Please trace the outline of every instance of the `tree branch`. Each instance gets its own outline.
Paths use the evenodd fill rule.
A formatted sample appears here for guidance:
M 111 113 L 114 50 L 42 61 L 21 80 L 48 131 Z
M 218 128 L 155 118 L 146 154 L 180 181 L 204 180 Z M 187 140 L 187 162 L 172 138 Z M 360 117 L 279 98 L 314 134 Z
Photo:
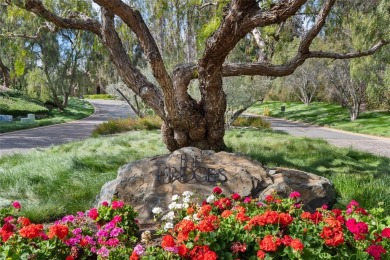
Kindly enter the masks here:
M 92 0 L 96 3 L 114 13 L 122 19 L 136 35 L 142 46 L 145 55 L 150 64 L 154 76 L 164 92 L 164 97 L 165 105 L 170 115 L 172 116 L 176 115 L 176 111 L 174 99 L 173 83 L 166 69 L 160 52 L 154 39 L 144 21 L 141 15 L 137 10 L 133 10 L 131 7 L 120 0 Z
M 279 77 L 286 76 L 292 74 L 295 70 L 297 68 L 304 63 L 305 60 L 311 58 L 319 58 L 342 59 L 348 59 L 361 57 L 368 56 L 373 54 L 384 46 L 390 43 L 389 41 L 384 41 L 382 40 L 377 43 L 371 48 L 363 52 L 352 52 L 343 54 L 339 53 L 316 51 L 311 51 L 306 54 L 302 54 L 298 53 L 295 57 L 286 63 L 282 65 L 275 65 L 263 63 L 247 63 L 225 64 L 223 67 L 222 75 L 225 77 L 245 75 L 251 75 L 272 76 Z
M 114 14 L 110 11 L 102 7 L 102 42 L 108 50 L 111 58 L 125 84 L 141 97 L 146 104 L 152 107 L 157 114 L 159 116 L 163 119 L 167 119 L 164 111 L 163 96 L 159 88 L 147 80 L 147 79 L 138 69 L 134 68 L 124 48 L 121 40 L 115 29 L 114 20 Z
M 92 32 L 100 37 L 101 37 L 100 30 L 101 24 L 96 20 L 91 18 L 84 14 L 77 12 L 73 12 L 68 15 L 70 16 L 66 18 L 60 17 L 46 9 L 43 4 L 40 0 L 26 0 L 24 5 L 18 6 L 34 13 L 59 27 L 64 28 L 70 29 L 87 30 Z
M 313 26 L 303 38 L 300 43 L 300 45 L 298 49 L 298 53 L 305 54 L 303 53 L 308 53 L 309 51 L 310 46 L 315 37 L 318 35 L 325 23 L 326 18 L 328 15 L 330 11 L 336 0 L 328 0 L 324 5 L 321 10 L 319 15 L 318 16 L 314 25 Z

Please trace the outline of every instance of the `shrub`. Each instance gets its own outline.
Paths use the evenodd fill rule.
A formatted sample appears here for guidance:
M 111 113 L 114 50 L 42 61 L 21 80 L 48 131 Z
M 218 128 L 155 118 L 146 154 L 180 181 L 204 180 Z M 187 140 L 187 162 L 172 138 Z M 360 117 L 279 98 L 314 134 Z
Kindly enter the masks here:
M 186 192 L 181 196 L 175 194 L 172 198 L 172 202 L 168 207 L 171 211 L 162 217 L 158 215 L 165 211 L 160 208 L 154 208 L 153 212 L 159 218 L 163 219 L 161 235 L 163 234 L 161 245 L 162 250 L 147 249 L 140 259 L 149 259 L 153 256 L 157 259 L 163 256 L 172 256 L 168 259 L 339 259 L 389 259 L 390 239 L 390 217 L 384 217 L 382 208 L 373 209 L 369 211 L 360 207 L 356 201 L 351 201 L 345 210 L 335 209 L 331 210 L 325 205 L 313 213 L 303 211 L 299 192 L 292 192 L 288 198 L 282 199 L 273 195 L 266 196 L 263 201 L 249 197 L 243 198 L 237 193 L 227 196 L 223 194 L 221 188 L 215 187 L 212 194 L 199 206 L 193 199 L 193 193 Z
M 267 116 L 267 117 L 271 116 L 271 112 L 269 108 L 268 107 L 264 107 L 263 110 L 262 116 L 263 114 L 263 116 Z
M 260 117 L 238 117 L 233 123 L 232 125 L 234 126 L 241 127 L 247 127 L 266 128 L 270 128 L 270 123 L 266 121 Z
M 147 130 L 160 129 L 162 122 L 160 118 L 156 116 L 145 116 L 147 117 L 137 119 L 129 118 L 125 119 L 121 119 L 109 120 L 109 121 L 99 125 L 93 130 L 92 134 L 93 136 L 106 135 L 125 132 L 129 131 L 138 130 Z
M 50 225 L 34 224 L 27 218 L 20 216 L 21 205 L 17 202 L 13 203 L 12 207 L 0 209 L 0 255 L 1 259 L 98 259 L 128 259 L 131 252 L 132 251 L 130 245 L 134 245 L 136 239 L 135 235 L 138 229 L 135 218 L 138 214 L 129 206 L 120 201 L 113 201 L 110 206 L 106 201 L 100 208 L 93 208 L 86 212 L 79 212 L 75 215 L 68 215 Z

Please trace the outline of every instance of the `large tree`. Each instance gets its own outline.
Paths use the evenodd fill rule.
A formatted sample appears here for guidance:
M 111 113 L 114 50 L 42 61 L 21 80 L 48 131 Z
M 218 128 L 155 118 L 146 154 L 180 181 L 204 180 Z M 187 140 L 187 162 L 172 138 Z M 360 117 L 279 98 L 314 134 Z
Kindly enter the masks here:
M 315 1 L 303 0 L 291 0 L 269 1 L 245 0 L 215 1 L 220 4 L 226 4 L 222 10 L 220 19 L 216 20 L 219 24 L 214 32 L 206 39 L 203 52 L 196 64 L 180 64 L 176 66 L 172 73 L 169 73 L 156 41 L 141 14 L 135 7 L 120 0 L 93 0 L 100 8 L 101 18 L 90 17 L 83 13 L 77 11 L 68 13 L 66 17 L 57 10 L 52 9 L 45 5 L 39 0 L 4 0 L 9 4 L 13 4 L 32 12 L 59 27 L 63 28 L 89 31 L 95 34 L 106 48 L 124 83 L 163 119 L 162 138 L 170 151 L 186 146 L 194 146 L 204 149 L 223 150 L 225 146 L 223 138 L 225 130 L 224 116 L 226 108 L 226 96 L 223 89 L 223 77 L 230 77 L 244 75 L 258 75 L 278 77 L 290 75 L 309 58 L 348 59 L 370 55 L 388 43 L 388 39 L 376 39 L 371 48 L 342 54 L 329 51 L 311 50 L 311 45 L 313 41 L 321 32 L 326 20 L 335 4 L 336 0 Z M 282 64 L 272 64 L 266 59 L 259 59 L 255 62 L 239 63 L 227 62 L 227 57 L 239 42 L 255 29 L 275 26 L 286 22 L 305 11 L 306 6 L 311 6 L 310 11 L 317 16 L 309 23 L 310 27 L 300 39 L 295 55 Z M 140 44 L 151 69 L 156 83 L 153 83 L 135 67 L 123 44 L 116 27 L 119 18 L 134 33 Z M 190 82 L 195 79 L 199 82 L 200 97 L 197 101 L 187 92 Z M 197 0 L 204 6 L 208 4 Z

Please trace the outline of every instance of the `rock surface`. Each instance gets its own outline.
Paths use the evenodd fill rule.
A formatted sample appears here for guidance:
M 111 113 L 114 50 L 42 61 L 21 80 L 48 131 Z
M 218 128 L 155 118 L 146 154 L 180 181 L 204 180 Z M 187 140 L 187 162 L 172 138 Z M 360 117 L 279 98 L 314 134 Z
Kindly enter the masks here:
M 307 210 L 313 211 L 324 204 L 331 205 L 335 198 L 335 193 L 331 183 L 328 179 L 312 174 L 295 170 L 280 168 L 268 170 L 259 163 L 245 156 L 224 152 L 207 151 L 192 147 L 186 147 L 167 155 L 146 158 L 123 166 L 119 169 L 117 178 L 104 185 L 98 198 L 98 204 L 111 200 L 115 197 L 133 206 L 139 213 L 139 218 L 142 224 L 149 222 L 153 219 L 152 208 L 157 207 L 166 208 L 171 202 L 171 197 L 175 194 L 181 194 L 185 191 L 194 191 L 201 201 L 211 193 L 212 189 L 218 184 L 227 195 L 237 192 L 242 196 L 249 196 L 262 198 L 275 192 L 282 197 L 286 197 L 291 191 L 299 191 Z

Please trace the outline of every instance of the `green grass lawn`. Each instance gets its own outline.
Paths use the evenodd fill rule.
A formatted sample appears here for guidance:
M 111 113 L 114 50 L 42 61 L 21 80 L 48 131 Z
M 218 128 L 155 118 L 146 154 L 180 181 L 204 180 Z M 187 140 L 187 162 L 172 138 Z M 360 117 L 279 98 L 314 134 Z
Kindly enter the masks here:
M 57 109 L 53 109 L 47 113 L 46 117 L 42 119 L 36 120 L 35 123 L 27 124 L 19 122 L 21 121 L 5 122 L 0 122 L 0 133 L 4 133 L 13 131 L 18 130 L 26 129 L 55 124 L 63 123 L 84 118 L 92 114 L 94 110 L 91 104 L 85 101 L 86 100 L 82 100 L 75 98 L 70 98 L 68 107 L 66 108 L 64 112 L 58 111 Z
M 352 122 L 350 121 L 349 110 L 338 105 L 320 102 L 315 102 L 308 106 L 300 102 L 283 102 L 267 101 L 262 104 L 257 104 L 247 110 L 249 112 L 263 115 L 264 108 L 268 108 L 270 112 L 270 116 L 304 122 L 348 131 L 386 137 L 390 137 L 390 111 L 369 111 L 361 113 L 358 119 Z M 281 112 L 281 106 L 286 106 L 286 112 Z
M 35 221 L 48 221 L 63 215 L 85 210 L 91 207 L 102 186 L 106 182 L 115 178 L 119 167 L 129 162 L 149 156 L 167 153 L 158 131 L 136 131 L 118 135 L 93 138 L 54 147 L 50 149 L 33 151 L 25 154 L 8 155 L 0 157 L 0 206 L 15 200 L 21 201 L 25 209 L 24 213 Z M 386 214 L 390 215 L 390 159 L 348 149 L 343 149 L 334 147 L 321 140 L 296 137 L 274 132 L 270 130 L 241 130 L 237 129 L 228 131 L 226 135 L 226 142 L 231 150 L 251 157 L 270 167 L 280 166 L 298 169 L 324 176 L 330 178 L 337 190 L 339 195 L 337 206 L 343 207 L 352 199 L 358 200 L 362 206 L 370 208 L 383 201 Z

